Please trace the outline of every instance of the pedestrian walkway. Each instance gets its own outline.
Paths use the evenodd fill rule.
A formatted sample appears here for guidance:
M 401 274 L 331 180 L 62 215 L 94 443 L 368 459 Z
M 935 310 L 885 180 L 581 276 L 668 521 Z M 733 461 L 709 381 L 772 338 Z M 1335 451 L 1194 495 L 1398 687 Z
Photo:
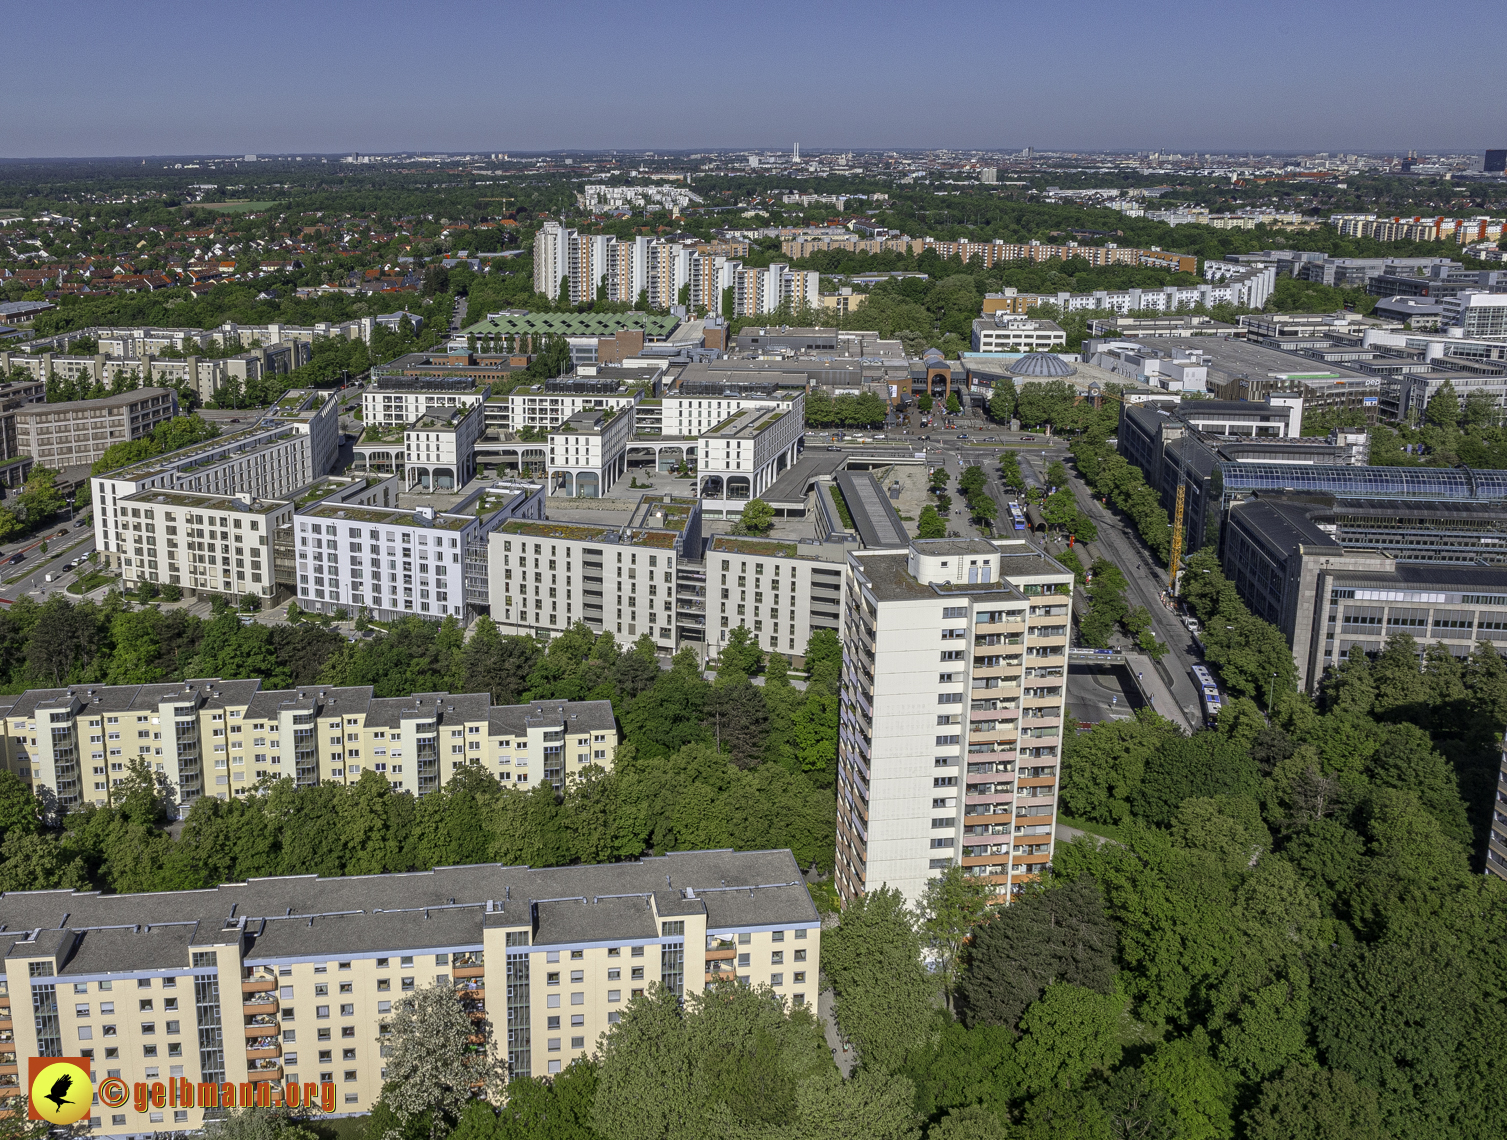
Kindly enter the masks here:
M 1154 711 L 1190 733 L 1197 726 L 1190 722 L 1188 715 L 1177 703 L 1169 686 L 1154 662 L 1146 654 L 1128 650 L 1125 654 L 1127 665 L 1136 675 L 1137 681 Z

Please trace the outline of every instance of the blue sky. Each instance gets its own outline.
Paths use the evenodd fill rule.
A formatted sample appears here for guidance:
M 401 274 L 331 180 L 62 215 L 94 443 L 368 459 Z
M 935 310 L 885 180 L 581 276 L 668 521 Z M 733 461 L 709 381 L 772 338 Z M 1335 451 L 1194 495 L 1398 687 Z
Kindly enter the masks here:
M 1032 2 L 789 0 L 744 4 L 556 0 L 552 3 L 407 2 L 199 3 L 58 0 L 4 8 L 8 63 L 0 72 L 0 157 L 425 150 L 520 151 L 572 148 L 863 147 L 1228 150 L 1471 150 L 1507 145 L 1500 90 L 1499 3 L 1378 2 L 1179 0 Z

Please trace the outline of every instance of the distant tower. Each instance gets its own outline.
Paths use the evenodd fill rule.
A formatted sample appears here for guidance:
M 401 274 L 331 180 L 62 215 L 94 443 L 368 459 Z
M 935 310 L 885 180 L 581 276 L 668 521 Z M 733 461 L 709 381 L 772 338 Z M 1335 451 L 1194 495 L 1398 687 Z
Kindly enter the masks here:
M 793 153 L 793 163 L 798 164 L 800 160 L 799 157 L 799 146 L 798 142 L 794 144 Z

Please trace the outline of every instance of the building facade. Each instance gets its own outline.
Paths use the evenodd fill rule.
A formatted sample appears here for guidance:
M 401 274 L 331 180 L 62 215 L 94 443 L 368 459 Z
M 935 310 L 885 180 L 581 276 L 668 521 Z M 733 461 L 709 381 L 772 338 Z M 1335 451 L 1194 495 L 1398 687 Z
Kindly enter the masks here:
M 17 448 L 48 467 L 58 469 L 96 462 L 112 444 L 148 437 L 158 425 L 178 416 L 177 394 L 166 388 L 144 388 L 101 399 L 28 405 L 14 411 Z
M 0 709 L 6 732 L 5 763 L 54 813 L 113 804 L 133 762 L 143 762 L 172 788 L 183 814 L 200 797 L 230 798 L 254 793 L 265 781 L 289 777 L 300 787 L 357 782 L 365 771 L 378 773 L 397 790 L 420 796 L 436 790 L 466 766 L 477 766 L 512 784 L 549 782 L 559 789 L 566 778 L 594 764 L 610 770 L 619 743 L 610 702 L 537 702 L 528 705 L 493 706 L 487 694 L 423 693 L 408 697 L 375 698 L 371 687 L 310 686 L 286 690 L 262 690 L 260 680 L 198 679 L 151 685 L 85 686 L 28 690 Z
M 323 499 L 298 508 L 296 519 L 280 526 L 273 538 L 279 585 L 295 593 L 300 607 L 322 613 L 366 611 L 380 621 L 406 615 L 464 618 L 468 604 L 486 605 L 485 544 L 489 533 L 511 519 L 543 519 L 544 487 L 531 483 L 499 483 L 477 491 L 447 511 L 347 505 Z
M 217 496 L 247 505 L 254 500 L 285 500 L 330 472 L 336 461 L 339 446 L 338 399 L 326 393 L 294 390 L 286 394 L 256 426 L 140 462 L 92 480 L 95 540 L 106 566 L 121 567 L 123 557 L 135 556 L 136 525 L 147 517 L 129 513 L 144 508 L 130 500 L 145 490 Z M 218 540 L 226 548 L 215 553 L 229 555 L 229 537 Z M 150 581 L 166 582 L 170 579 L 148 577 Z
M 1072 574 L 1024 542 L 913 540 L 907 548 L 849 553 L 843 631 L 845 649 L 839 728 L 837 888 L 846 900 L 886 883 L 915 903 L 930 878 L 958 863 L 1006 897 L 1037 879 L 1051 863 L 1063 717 Z
M 96 1079 L 172 1083 L 172 1104 L 94 1108 L 88 1120 L 92 1134 L 121 1137 L 202 1130 L 221 1085 L 250 1082 L 279 1092 L 315 1081 L 329 1113 L 369 1112 L 385 1082 L 383 1023 L 406 994 L 439 986 L 451 992 L 472 1020 L 487 1023 L 512 1077 L 547 1077 L 590 1053 L 630 1000 L 655 982 L 679 995 L 693 995 L 718 981 L 767 986 L 790 1008 L 815 1002 L 820 964 L 820 919 L 790 851 L 680 853 L 628 863 L 552 869 L 474 865 L 414 873 L 343 878 L 263 878 L 202 891 L 110 896 L 68 891 L 7 893 L 0 901 L 7 1005 L 33 1011 L 14 1018 L 16 1058 L 84 1055 Z

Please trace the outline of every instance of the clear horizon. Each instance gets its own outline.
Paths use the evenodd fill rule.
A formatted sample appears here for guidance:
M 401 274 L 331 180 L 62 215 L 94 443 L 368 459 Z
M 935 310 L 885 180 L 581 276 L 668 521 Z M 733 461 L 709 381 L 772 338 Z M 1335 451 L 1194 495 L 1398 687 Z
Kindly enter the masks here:
M 631 11 L 594 0 L 550 8 L 456 0 L 423 7 L 337 0 L 312 7 L 274 0 L 253 10 L 148 0 L 133 6 L 73 2 L 73 31 L 60 67 L 42 82 L 26 68 L 8 68 L 0 84 L 9 113 L 0 124 L 0 157 L 25 160 L 275 154 L 742 150 L 937 150 L 1167 151 L 1182 153 L 1470 153 L 1507 144 L 1494 77 L 1501 69 L 1489 29 L 1501 10 L 1476 0 L 1422 6 L 1386 0 L 1362 10 L 1333 0 L 1271 0 L 1255 8 L 1163 0 L 1134 11 L 1105 0 L 1088 0 L 1070 11 L 1012 0 L 947 0 L 925 7 L 832 0 L 817 5 L 770 0 L 751 12 L 653 0 Z M 1387 97 L 1400 37 L 1422 26 L 1483 30 L 1483 34 L 1407 38 L 1406 75 L 1445 79 L 1449 100 Z M 41 44 L 57 37 L 59 9 L 32 6 L 8 14 L 13 44 Z

